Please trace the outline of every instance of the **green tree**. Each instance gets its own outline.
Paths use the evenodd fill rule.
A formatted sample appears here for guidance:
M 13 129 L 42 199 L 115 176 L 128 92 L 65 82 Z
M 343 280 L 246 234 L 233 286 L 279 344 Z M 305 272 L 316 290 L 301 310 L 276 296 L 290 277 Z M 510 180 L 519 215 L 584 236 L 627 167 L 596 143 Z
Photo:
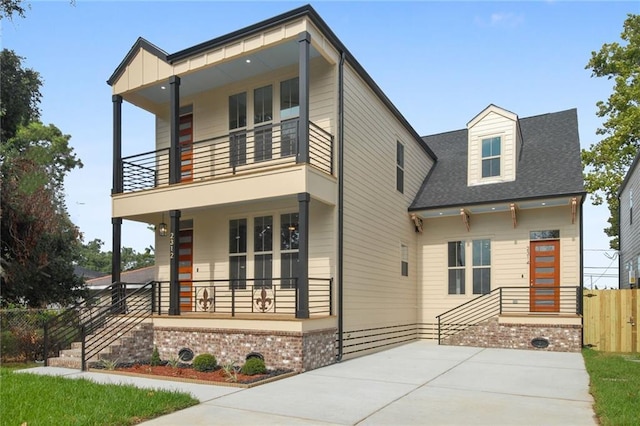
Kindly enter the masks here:
M 598 101 L 597 106 L 597 116 L 606 119 L 596 133 L 604 138 L 582 151 L 582 158 L 585 169 L 585 187 L 592 195 L 594 205 L 600 205 L 606 201 L 610 211 L 609 226 L 603 231 L 611 237 L 610 246 L 615 249 L 619 249 L 618 204 L 617 193 L 625 175 L 638 152 L 640 144 L 640 15 L 629 14 L 624 24 L 621 36 L 622 42 L 605 43 L 598 52 L 593 52 L 585 69 L 592 69 L 592 76 L 603 77 L 614 81 L 613 92 L 606 101 Z
M 41 100 L 40 87 L 42 83 L 39 73 L 30 68 L 23 68 L 22 63 L 23 58 L 19 56 L 12 50 L 3 49 L 0 55 L 0 119 L 1 123 L 0 140 L 5 141 L 15 136 L 18 127 L 39 119 L 40 115 L 39 105 Z
M 12 20 L 14 13 L 23 18 L 25 17 L 25 9 L 23 6 L 23 0 L 0 0 L 0 19 L 8 18 Z M 25 7 L 29 8 L 29 4 Z
M 112 261 L 112 251 L 103 252 L 102 249 L 104 242 L 98 238 L 83 244 L 80 250 L 80 257 L 78 264 L 88 269 L 101 272 L 111 273 Z M 143 252 L 138 252 L 129 247 L 122 247 L 121 252 L 121 270 L 124 271 L 132 270 L 155 265 L 154 247 L 147 247 Z
M 69 218 L 64 201 L 64 176 L 82 164 L 69 144 L 70 135 L 65 135 L 54 125 L 46 126 L 35 120 L 39 115 L 40 86 L 41 82 L 36 71 L 22 69 L 21 59 L 12 52 L 3 50 L 2 54 L 11 60 L 2 63 L 2 120 L 1 127 L 3 138 L 0 147 L 0 204 L 2 208 L 0 251 L 1 279 L 0 294 L 3 302 L 25 303 L 31 306 L 41 306 L 51 302 L 68 303 L 83 293 L 83 282 L 73 274 L 73 265 L 77 259 L 80 240 L 78 231 Z M 12 81 L 9 94 L 5 94 L 5 81 Z M 12 97 L 14 92 L 20 95 L 8 101 L 4 96 Z M 23 76 L 12 80 L 13 76 Z

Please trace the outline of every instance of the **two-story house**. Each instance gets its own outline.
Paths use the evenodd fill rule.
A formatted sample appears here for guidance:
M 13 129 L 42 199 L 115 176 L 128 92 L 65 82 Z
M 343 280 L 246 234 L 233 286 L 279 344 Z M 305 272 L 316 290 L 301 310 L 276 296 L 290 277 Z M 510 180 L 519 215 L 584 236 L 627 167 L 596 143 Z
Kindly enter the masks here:
M 636 224 L 634 224 L 634 215 L 633 202 L 634 192 L 640 195 L 640 175 L 638 165 L 640 162 L 640 151 L 634 159 L 622 183 L 618 192 L 619 210 L 618 226 L 619 226 L 619 289 L 638 289 L 638 277 L 640 277 L 640 233 L 636 228 L 639 219 L 636 219 Z
M 112 207 L 114 282 L 122 281 L 118 266 L 123 220 L 156 225 L 156 271 L 152 323 L 153 342 L 166 360 L 183 349 L 213 353 L 222 361 L 239 361 L 249 352 L 261 352 L 268 365 L 303 371 L 418 338 L 512 347 L 530 347 L 534 337 L 556 350 L 579 350 L 580 322 L 576 291 L 581 285 L 581 234 L 583 190 L 575 110 L 526 118 L 492 105 L 473 118 L 463 130 L 421 138 L 312 7 L 305 6 L 170 55 L 142 38 L 137 40 L 108 81 L 113 90 L 113 174 Z M 154 115 L 156 136 L 143 153 L 122 157 L 122 102 L 127 102 Z M 506 336 L 496 342 L 483 342 L 466 326 L 499 328 L 506 325 L 524 330 L 518 338 Z M 469 314 L 442 315 L 459 306 L 474 307 Z

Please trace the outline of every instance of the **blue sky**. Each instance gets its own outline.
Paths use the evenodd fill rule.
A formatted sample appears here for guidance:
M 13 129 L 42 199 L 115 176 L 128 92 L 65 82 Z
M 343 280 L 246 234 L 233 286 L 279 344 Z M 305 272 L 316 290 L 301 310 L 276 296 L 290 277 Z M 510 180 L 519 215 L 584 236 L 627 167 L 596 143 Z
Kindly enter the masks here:
M 581 144 L 585 148 L 599 139 L 595 132 L 602 120 L 595 116 L 597 100 L 605 100 L 611 92 L 611 81 L 591 78 L 585 67 L 591 53 L 604 43 L 618 40 L 627 13 L 640 13 L 640 2 L 337 2 L 321 1 L 311 3 L 421 136 L 459 129 L 490 103 L 496 104 L 524 117 L 577 107 Z M 111 246 L 110 204 L 112 135 L 111 91 L 106 81 L 140 35 L 170 54 L 300 6 L 306 2 L 141 2 L 93 2 L 78 0 L 74 7 L 67 1 L 32 1 L 26 18 L 2 23 L 2 46 L 26 58 L 25 65 L 39 71 L 43 80 L 42 122 L 53 123 L 72 137 L 71 143 L 86 167 L 70 174 L 66 181 L 67 205 L 73 221 L 88 241 L 98 237 Z M 599 250 L 608 248 L 608 239 L 602 231 L 609 213 L 606 207 L 594 207 L 586 201 L 584 234 L 585 264 L 587 274 L 603 273 L 608 265 L 618 266 Z M 125 105 L 123 112 L 123 155 L 143 152 L 153 147 L 154 125 L 152 116 Z M 123 227 L 123 245 L 139 250 L 153 244 L 153 234 L 144 227 L 125 220 Z M 592 278 L 596 285 L 617 285 L 616 278 Z

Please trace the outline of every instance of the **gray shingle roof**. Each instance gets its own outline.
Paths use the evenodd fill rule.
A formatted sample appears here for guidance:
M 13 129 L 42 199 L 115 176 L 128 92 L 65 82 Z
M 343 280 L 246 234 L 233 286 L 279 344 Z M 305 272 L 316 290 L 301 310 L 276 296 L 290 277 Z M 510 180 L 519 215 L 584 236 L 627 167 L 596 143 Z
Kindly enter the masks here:
M 523 143 L 520 157 L 517 161 L 516 181 L 467 187 L 467 129 L 423 137 L 423 139 L 437 155 L 438 159 L 422 186 L 409 210 L 417 210 L 478 204 L 536 198 L 583 194 L 584 190 L 578 131 L 577 112 L 575 108 L 569 110 L 519 119 Z

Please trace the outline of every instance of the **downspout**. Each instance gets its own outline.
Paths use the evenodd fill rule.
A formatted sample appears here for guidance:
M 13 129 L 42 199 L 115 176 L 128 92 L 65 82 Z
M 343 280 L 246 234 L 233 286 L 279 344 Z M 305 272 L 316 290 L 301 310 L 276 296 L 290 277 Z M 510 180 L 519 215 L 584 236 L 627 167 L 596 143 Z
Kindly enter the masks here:
M 584 202 L 586 198 L 586 195 L 582 195 L 582 201 L 580 207 L 580 258 L 579 265 L 581 273 L 580 282 L 580 290 L 578 293 L 578 297 L 582 298 L 578 302 L 580 307 L 581 325 L 581 347 L 584 347 L 585 342 L 584 341 L 584 247 L 584 243 L 583 239 L 584 237 L 583 226 L 584 228 L 583 216 Z
M 343 334 L 344 330 L 343 323 L 343 265 L 344 241 L 343 237 L 344 223 L 343 201 L 344 191 L 344 139 L 343 135 L 344 125 L 344 98 L 343 96 L 344 86 L 343 82 L 344 78 L 343 69 L 345 58 L 345 52 L 339 52 L 341 53 L 338 71 L 338 170 L 338 254 L 337 265 L 338 287 L 337 297 L 338 333 L 338 353 L 336 359 L 337 363 L 341 361 L 343 356 Z

